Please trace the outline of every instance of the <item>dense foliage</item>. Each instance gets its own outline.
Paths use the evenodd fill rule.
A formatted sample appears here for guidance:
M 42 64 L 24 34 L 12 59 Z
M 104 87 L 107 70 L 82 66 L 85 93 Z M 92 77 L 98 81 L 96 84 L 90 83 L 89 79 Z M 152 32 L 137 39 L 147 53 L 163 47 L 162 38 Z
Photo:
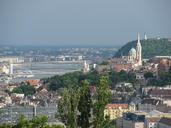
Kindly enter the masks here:
M 144 74 L 144 78 L 147 79 L 155 77 L 154 76 L 152 72 L 148 72 Z
M 111 95 L 111 93 L 109 89 L 109 81 L 108 77 L 104 76 L 102 76 L 99 81 L 99 83 L 97 87 L 97 97 L 96 101 L 94 105 L 94 115 L 95 119 L 94 124 L 94 128 L 110 128 L 110 124 L 108 118 L 107 119 L 104 115 L 104 111 L 106 106 L 110 101 Z
M 27 120 L 24 116 L 21 116 L 17 124 L 0 124 L 0 128 L 64 128 L 64 126 L 60 125 L 48 125 L 47 122 L 48 118 L 45 116 L 40 117 L 36 117 L 31 120 Z
M 22 83 L 21 86 L 14 88 L 12 92 L 14 93 L 25 94 L 25 96 L 32 95 L 36 92 L 35 88 L 32 86 L 28 84 Z
M 69 128 L 76 128 L 78 123 L 77 122 L 77 110 L 80 94 L 80 89 L 76 87 L 71 88 L 71 87 L 67 88 L 63 88 L 65 89 L 63 90 L 61 96 L 62 94 L 62 97 L 59 102 L 58 104 L 59 116 L 62 122 L 66 124 Z
M 98 79 L 97 90 L 94 99 L 91 95 L 88 81 L 86 80 L 85 80 L 81 82 L 82 86 L 70 87 L 65 87 L 61 94 L 61 98 L 59 101 L 58 107 L 59 111 L 59 116 L 62 122 L 66 123 L 67 128 L 75 128 L 79 126 L 81 128 L 91 128 L 89 127 L 98 128 L 113 128 L 114 125 L 107 119 L 109 118 L 104 118 L 104 114 L 105 106 L 109 103 L 110 99 L 111 93 L 109 89 L 109 80 L 107 76 L 102 76 Z
M 150 86 L 161 86 L 170 85 L 171 83 L 171 72 L 161 72 L 163 73 L 159 73 L 158 76 L 159 77 L 153 77 L 155 76 L 151 77 L 150 76 L 150 80 L 149 78 L 148 81 L 147 85 Z
M 46 79 L 45 82 L 46 83 L 48 84 L 48 87 L 50 91 L 55 91 L 60 88 L 67 87 L 71 87 L 80 85 L 80 82 L 84 80 L 86 80 L 88 81 L 90 85 L 92 85 L 96 86 L 98 83 L 99 79 L 103 74 L 99 74 L 98 72 L 94 71 L 93 71 L 86 74 L 82 73 L 83 72 L 78 72 L 70 73 L 60 76 L 58 76 L 58 75 L 51 78 Z M 116 72 L 112 71 L 104 74 L 110 79 L 109 80 L 109 84 L 113 89 L 117 83 L 120 82 L 130 82 L 134 84 L 136 81 L 135 74 L 133 73 L 128 73 L 124 71 Z
M 78 106 L 78 110 L 80 113 L 80 115 L 78 117 L 78 125 L 82 128 L 89 128 L 90 126 L 90 120 L 89 122 L 91 115 L 91 111 L 92 103 L 89 85 L 88 81 L 84 80 L 86 81 L 81 82 L 80 97 Z
M 170 41 L 167 39 L 149 39 L 147 40 L 141 40 L 142 50 L 142 54 L 143 58 L 150 58 L 156 56 L 171 56 L 171 41 Z M 137 41 L 132 41 L 130 42 L 129 42 L 119 49 L 118 52 L 116 52 L 115 56 L 118 57 L 124 55 L 128 55 L 129 50 L 133 47 L 135 48 Z

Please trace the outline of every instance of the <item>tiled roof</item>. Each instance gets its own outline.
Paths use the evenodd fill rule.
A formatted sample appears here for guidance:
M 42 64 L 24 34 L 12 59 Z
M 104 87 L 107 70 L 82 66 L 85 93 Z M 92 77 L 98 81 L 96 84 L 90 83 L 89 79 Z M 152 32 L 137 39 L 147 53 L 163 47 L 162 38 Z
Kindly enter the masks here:
M 30 83 L 28 84 L 35 86 L 33 85 L 38 85 L 39 81 L 40 80 L 28 80 L 25 82 Z
M 161 119 L 160 118 L 152 117 L 147 119 L 149 120 L 147 121 L 152 122 L 157 122 Z
M 162 104 L 162 101 L 157 99 L 143 99 L 142 102 L 142 104 L 152 104 L 153 105 Z
M 171 96 L 171 89 L 156 89 L 152 90 L 150 92 L 149 91 L 150 95 L 155 96 Z
M 106 108 L 110 109 L 109 108 L 113 109 L 117 109 L 121 108 L 124 109 L 128 109 L 129 105 L 127 104 L 108 104 L 107 103 Z

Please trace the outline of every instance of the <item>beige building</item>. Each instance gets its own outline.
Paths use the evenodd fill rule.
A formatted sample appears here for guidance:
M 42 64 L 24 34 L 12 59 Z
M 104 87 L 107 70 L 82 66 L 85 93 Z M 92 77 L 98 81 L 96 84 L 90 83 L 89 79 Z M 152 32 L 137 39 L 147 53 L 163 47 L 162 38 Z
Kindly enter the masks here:
M 128 112 L 135 111 L 135 105 L 124 104 L 120 104 L 114 103 L 116 104 L 108 104 L 105 109 L 104 111 L 104 115 L 107 116 L 109 116 L 110 120 L 113 120 L 123 116 L 123 114 Z

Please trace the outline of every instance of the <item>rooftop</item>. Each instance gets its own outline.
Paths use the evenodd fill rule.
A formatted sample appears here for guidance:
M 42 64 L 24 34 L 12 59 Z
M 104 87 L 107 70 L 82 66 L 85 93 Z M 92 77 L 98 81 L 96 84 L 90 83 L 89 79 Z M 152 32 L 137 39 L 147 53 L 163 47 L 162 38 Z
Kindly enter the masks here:
M 109 109 L 117 109 L 121 108 L 124 109 L 128 109 L 129 107 L 129 105 L 127 104 L 107 104 L 106 108 Z
M 171 118 L 161 118 L 159 122 L 166 125 L 171 126 Z
M 150 122 L 157 122 L 161 119 L 156 117 L 155 117 L 151 117 L 146 119 Z

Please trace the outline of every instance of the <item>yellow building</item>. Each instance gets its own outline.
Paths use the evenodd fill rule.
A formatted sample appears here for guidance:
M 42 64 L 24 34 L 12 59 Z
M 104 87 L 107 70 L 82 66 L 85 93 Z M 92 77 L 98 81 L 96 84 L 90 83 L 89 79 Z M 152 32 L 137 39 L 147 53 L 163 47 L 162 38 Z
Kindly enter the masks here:
M 123 113 L 134 111 L 135 111 L 135 105 L 123 104 L 119 104 L 115 103 L 117 104 L 109 104 L 105 107 L 104 114 L 105 116 L 109 116 L 109 119 L 112 120 L 116 119 L 123 116 Z

